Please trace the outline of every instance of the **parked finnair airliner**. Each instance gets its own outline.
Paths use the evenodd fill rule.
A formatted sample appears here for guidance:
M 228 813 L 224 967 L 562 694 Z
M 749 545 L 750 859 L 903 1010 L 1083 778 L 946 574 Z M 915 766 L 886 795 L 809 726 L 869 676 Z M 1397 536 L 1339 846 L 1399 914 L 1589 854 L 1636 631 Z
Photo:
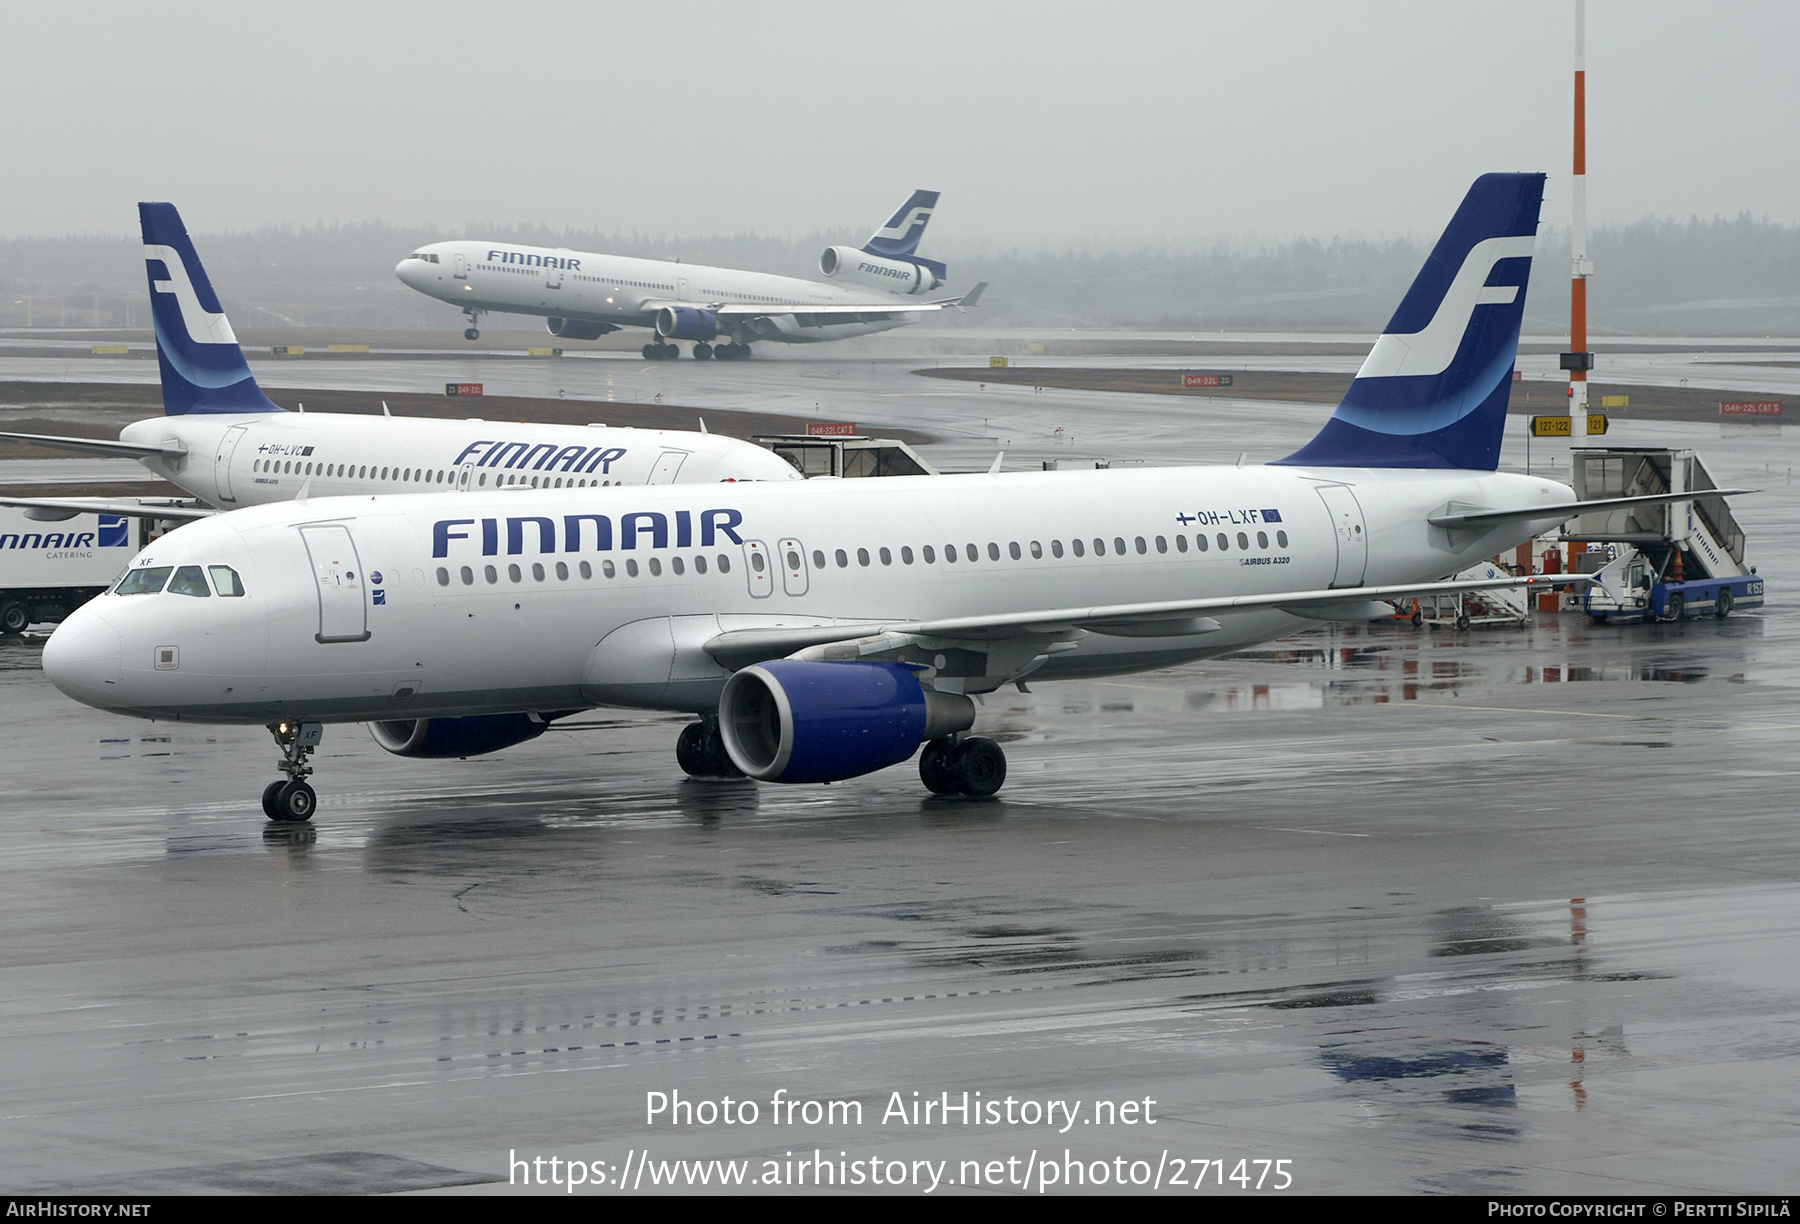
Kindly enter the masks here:
M 529 490 L 526 494 L 342 498 L 249 509 L 182 528 L 140 554 L 115 589 L 77 610 L 46 643 L 42 662 L 53 683 L 77 701 L 139 717 L 269 725 L 284 755 L 263 804 L 272 819 L 306 819 L 314 805 L 308 760 L 327 722 L 368 721 L 382 747 L 407 757 L 467 756 L 534 738 L 558 717 L 603 704 L 695 713 L 676 751 L 686 772 L 795 783 L 845 780 L 920 756 L 922 782 L 937 794 L 991 795 L 1005 779 L 1005 756 L 992 740 L 968 734 L 978 714 L 971 698 L 1009 683 L 1118 674 L 1215 656 L 1330 620 L 1361 620 L 1390 611 L 1380 600 L 1533 581 L 1442 579 L 1571 517 L 1579 506 L 1565 484 L 1496 470 L 1543 186 L 1542 174 L 1493 174 L 1477 180 L 1331 419 L 1301 451 L 1266 466 L 1202 467 L 722 485 Z
M 917 248 L 940 193 L 920 189 L 859 249 L 832 245 L 821 255 L 821 271 L 838 285 L 739 270 L 504 243 L 449 241 L 422 246 L 396 265 L 396 276 L 411 288 L 459 307 L 469 318 L 465 339 L 477 340 L 480 316 L 492 311 L 546 316 L 552 336 L 591 340 L 630 325 L 654 329 L 655 338 L 641 350 L 646 359 L 675 359 L 680 351 L 670 340 L 692 341 L 694 358 L 742 359 L 751 356 L 751 342 L 808 343 L 842 339 L 893 329 L 949 307 L 975 305 L 986 283 L 958 297 L 918 300 L 946 282 L 946 265 L 917 255 Z
M 0 432 L 1 437 L 62 449 L 135 459 L 207 504 L 195 509 L 145 509 L 134 501 L 4 498 L 0 504 L 29 506 L 40 516 L 96 511 L 179 519 L 204 517 L 223 509 L 333 495 L 588 487 L 730 480 L 796 481 L 800 476 L 787 461 L 750 442 L 699 432 L 287 412 L 269 400 L 256 383 L 176 208 L 164 202 L 139 205 L 166 416 L 131 423 L 121 431 L 120 442 Z

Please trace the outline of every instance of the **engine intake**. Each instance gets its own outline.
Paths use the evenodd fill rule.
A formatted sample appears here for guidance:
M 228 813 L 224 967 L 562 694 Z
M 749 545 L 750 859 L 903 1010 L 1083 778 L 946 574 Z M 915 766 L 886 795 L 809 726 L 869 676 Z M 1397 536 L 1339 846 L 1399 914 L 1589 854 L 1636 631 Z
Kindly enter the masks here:
M 479 755 L 504 749 L 535 738 L 544 732 L 550 719 L 522 713 L 511 714 L 373 722 L 369 725 L 373 738 L 386 751 L 405 757 L 424 758 L 447 758 Z
M 710 311 L 684 307 L 662 307 L 655 316 L 655 326 L 658 334 L 667 339 L 711 342 L 718 333 L 718 317 Z
M 974 722 L 974 706 L 968 697 L 924 688 L 912 667 L 888 662 L 817 662 L 781 659 L 745 668 L 732 675 L 721 695 L 720 728 L 727 752 L 738 768 L 757 780 L 800 783 L 837 781 L 869 773 L 911 758 L 921 742 L 968 728 Z
M 559 338 L 585 340 L 592 340 L 621 329 L 617 326 L 606 322 L 579 320 L 558 317 L 548 317 L 546 321 L 548 333 Z

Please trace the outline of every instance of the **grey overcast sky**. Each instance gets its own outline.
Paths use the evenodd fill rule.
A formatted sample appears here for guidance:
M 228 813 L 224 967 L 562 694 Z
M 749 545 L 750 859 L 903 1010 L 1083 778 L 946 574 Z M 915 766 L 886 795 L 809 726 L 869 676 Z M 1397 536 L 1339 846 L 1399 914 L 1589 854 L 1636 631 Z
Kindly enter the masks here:
M 0 132 L 0 237 L 134 232 L 136 200 L 173 199 L 196 232 L 377 219 L 461 229 L 471 221 L 512 221 L 673 234 L 799 234 L 834 227 L 872 228 L 917 185 L 944 192 L 932 237 L 941 248 L 1198 237 L 1434 236 L 1475 174 L 1491 170 L 1549 170 L 1546 221 L 1567 225 L 1574 1 L 1272 0 L 1170 3 L 938 0 L 885 3 L 546 2 L 71 3 L 6 6 L 0 60 L 8 107 Z M 1590 220 L 1749 213 L 1786 223 L 1799 221 L 1800 5 L 1793 0 L 1588 0 Z

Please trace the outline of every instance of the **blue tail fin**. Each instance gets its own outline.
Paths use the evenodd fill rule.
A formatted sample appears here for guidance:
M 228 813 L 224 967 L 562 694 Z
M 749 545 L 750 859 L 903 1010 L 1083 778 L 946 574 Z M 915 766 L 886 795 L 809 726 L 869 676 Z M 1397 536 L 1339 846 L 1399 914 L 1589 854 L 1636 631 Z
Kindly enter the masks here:
M 939 193 L 935 191 L 915 190 L 910 197 L 883 226 L 874 233 L 862 249 L 870 254 L 897 259 L 907 259 L 914 256 L 927 224 L 937 204 Z
M 175 206 L 167 203 L 140 203 L 139 207 L 166 414 L 281 412 L 258 388 Z
M 1279 464 L 1344 467 L 1496 469 L 1503 432 L 1545 177 L 1541 174 L 1488 174 L 1476 180 L 1330 420 L 1307 445 Z

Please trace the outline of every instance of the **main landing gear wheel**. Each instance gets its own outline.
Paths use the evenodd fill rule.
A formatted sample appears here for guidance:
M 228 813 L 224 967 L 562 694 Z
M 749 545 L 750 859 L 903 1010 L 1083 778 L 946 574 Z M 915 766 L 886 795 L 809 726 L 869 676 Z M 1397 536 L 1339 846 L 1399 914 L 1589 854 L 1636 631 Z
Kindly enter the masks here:
M 676 752 L 678 763 L 689 776 L 707 778 L 740 778 L 744 776 L 729 756 L 720 733 L 716 716 L 710 716 L 684 727 L 677 741 Z
M 478 329 L 474 327 L 468 327 L 464 333 L 464 339 L 472 341 L 477 340 L 480 334 Z
M 959 741 L 943 738 L 929 742 L 920 755 L 920 779 L 933 794 L 985 797 L 995 794 L 1004 784 L 1007 768 L 1004 752 L 996 742 L 982 737 L 969 737 Z
M 1734 603 L 1734 596 L 1731 588 L 1721 588 L 1717 594 L 1715 608 L 1715 616 L 1722 620 L 1727 618 L 1731 613 Z
M 673 360 L 678 359 L 680 351 L 678 346 L 664 343 L 659 341 L 642 346 L 642 354 L 646 360 Z
M 706 342 L 698 342 L 693 347 L 693 357 L 697 360 L 708 360 L 714 357 L 714 347 Z
M 714 359 L 727 360 L 741 360 L 748 359 L 751 355 L 751 347 L 747 344 L 733 342 L 715 346 L 713 352 Z

